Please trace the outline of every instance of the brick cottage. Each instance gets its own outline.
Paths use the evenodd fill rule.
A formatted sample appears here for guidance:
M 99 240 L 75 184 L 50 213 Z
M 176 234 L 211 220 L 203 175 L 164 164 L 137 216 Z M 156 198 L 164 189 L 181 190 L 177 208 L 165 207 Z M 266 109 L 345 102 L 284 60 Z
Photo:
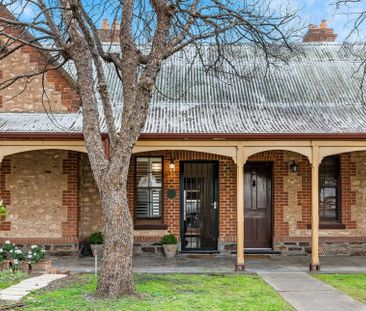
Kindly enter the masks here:
M 160 238 L 169 231 L 179 238 L 181 252 L 209 252 L 229 254 L 237 252 L 237 269 L 244 268 L 243 250 L 248 253 L 311 254 L 311 269 L 319 268 L 319 254 L 366 255 L 366 109 L 359 91 L 359 81 L 354 74 L 360 64 L 355 52 L 357 46 L 349 50 L 334 42 L 336 36 L 323 21 L 320 27 L 311 25 L 300 48 L 288 65 L 275 66 L 265 78 L 260 73 L 264 66 L 252 45 L 236 46 L 237 70 L 242 73 L 250 71 L 253 79 L 231 78 L 226 81 L 206 72 L 198 62 L 189 67 L 186 59 L 188 51 L 176 55 L 164 63 L 157 82 L 159 91 L 155 90 L 148 119 L 131 159 L 128 189 L 130 210 L 135 226 L 135 254 L 161 254 Z M 73 81 L 74 69 L 70 66 L 46 74 L 44 85 L 50 102 L 42 102 L 42 80 L 36 78 L 29 81 L 26 90 L 14 97 L 23 88 L 20 80 L 0 93 L 0 193 L 9 213 L 0 220 L 0 241 L 9 240 L 22 245 L 43 244 L 54 254 L 77 254 L 91 233 L 102 230 L 103 218 L 99 196 L 91 171 L 81 130 L 82 119 L 79 107 L 80 100 Z M 6 61 L 0 62 L 0 78 L 4 80 L 32 68 L 41 68 L 41 55 L 30 47 L 22 47 Z M 118 116 L 120 104 L 121 84 L 112 68 L 107 68 L 110 89 Z M 110 25 L 104 21 L 102 32 L 108 34 Z M 104 136 L 105 146 L 108 154 L 108 137 Z

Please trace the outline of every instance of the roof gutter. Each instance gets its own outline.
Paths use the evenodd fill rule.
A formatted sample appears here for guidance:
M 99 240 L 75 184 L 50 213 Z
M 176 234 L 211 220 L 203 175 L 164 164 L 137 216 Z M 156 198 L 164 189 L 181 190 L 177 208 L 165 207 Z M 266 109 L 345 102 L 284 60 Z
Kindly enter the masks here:
M 271 134 L 267 133 L 255 134 L 240 134 L 220 133 L 216 134 L 202 133 L 142 133 L 139 138 L 141 140 L 271 140 L 275 139 L 288 140 L 297 140 L 326 139 L 346 139 L 353 140 L 366 139 L 366 133 L 334 133 L 330 134 L 306 133 L 297 134 L 281 133 L 277 133 Z M 0 132 L 0 140 L 13 139 L 30 139 L 53 140 L 84 140 L 83 133 L 71 132 L 57 133 L 31 132 L 33 133 L 25 132 Z M 106 133 L 102 133 L 102 138 L 107 138 L 108 134 Z
M 279 139 L 283 140 L 287 139 L 292 140 L 299 139 L 303 140 L 316 139 L 366 139 L 366 133 L 333 133 L 329 134 L 325 133 L 321 134 L 313 133 L 303 133 L 299 134 L 283 133 L 243 134 L 232 134 L 220 133 L 216 134 L 196 133 L 169 133 L 165 134 L 155 133 L 142 133 L 138 139 L 145 140 L 155 140 L 153 139 L 162 140 L 174 140 L 176 139 L 183 140 L 187 139 L 192 140 L 258 140 L 268 140 Z

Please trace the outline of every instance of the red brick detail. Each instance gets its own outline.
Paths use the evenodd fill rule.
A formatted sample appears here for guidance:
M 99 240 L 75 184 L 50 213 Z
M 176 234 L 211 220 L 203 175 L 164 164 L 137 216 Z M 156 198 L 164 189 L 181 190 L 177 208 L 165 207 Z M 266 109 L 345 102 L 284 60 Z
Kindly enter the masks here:
M 351 153 L 345 153 L 340 155 L 340 175 L 341 207 L 341 220 L 342 224 L 346 225 L 346 229 L 357 229 L 357 222 L 352 220 L 351 221 L 352 213 L 352 206 L 356 206 L 356 192 L 351 190 L 352 182 L 352 177 L 356 177 L 356 165 L 351 159 Z
M 6 175 L 11 174 L 11 163 L 10 159 L 4 158 L 0 166 L 0 199 L 3 200 L 4 205 L 6 206 L 11 204 L 11 194 L 9 190 L 6 190 Z M 5 221 L 5 217 L 3 215 L 0 219 L 0 231 L 10 231 L 11 229 L 11 223 L 7 221 Z
M 5 217 L 2 216 L 1 218 L 0 225 L 0 231 L 10 231 L 11 229 L 11 222 L 7 221 L 4 221 Z
M 134 177 L 135 156 L 162 156 L 164 160 L 163 199 L 163 223 L 168 225 L 168 231 L 180 237 L 180 165 L 179 161 L 190 160 L 206 160 L 219 161 L 219 241 L 231 241 L 235 240 L 236 234 L 236 166 L 231 158 L 212 154 L 189 151 L 155 151 L 152 152 L 136 154 L 132 156 L 130 164 L 127 190 L 130 210 L 132 217 L 134 216 L 134 208 L 135 204 L 134 193 L 135 182 Z M 176 196 L 173 200 L 167 197 L 167 189 L 176 189 Z M 170 173 L 169 164 L 173 158 L 175 162 L 175 173 Z M 136 242 L 145 238 L 144 237 L 135 237 Z M 153 240 L 157 237 L 145 237 L 149 240 Z
M 60 244 L 75 243 L 79 243 L 80 241 L 78 237 L 64 237 L 62 238 L 10 238 L 0 238 L 0 244 L 6 241 L 7 240 L 11 240 L 12 243 L 17 244 L 29 245 L 32 244 L 37 244 L 41 245 L 46 244 Z
M 301 205 L 302 220 L 297 222 L 297 229 L 307 229 L 307 225 L 311 223 L 311 165 L 309 162 L 307 157 L 301 155 L 301 160 L 297 161 L 298 167 L 298 175 L 302 177 L 302 188 L 297 194 L 297 202 L 300 207 Z
M 79 178 L 80 156 L 78 152 L 69 151 L 67 159 L 63 160 L 62 169 L 63 174 L 67 174 L 67 190 L 62 192 L 62 204 L 66 207 L 67 217 L 67 221 L 62 223 L 62 237 L 78 237 L 78 224 L 80 216 L 79 201 Z
M 319 241 L 322 242 L 366 242 L 366 236 L 340 236 L 336 237 L 332 236 L 327 236 L 329 237 L 319 237 Z M 280 237 L 276 237 L 273 242 L 307 242 L 311 241 L 311 237 L 289 237 L 284 236 Z
M 308 30 L 303 39 L 303 42 L 333 42 L 336 40 L 337 34 L 335 34 L 333 29 L 327 27 L 327 21 L 323 20 L 319 26 L 315 25 L 312 24 L 308 26 Z
M 160 236 L 135 236 L 134 239 L 135 244 L 137 242 L 156 242 L 160 241 L 162 237 Z
M 79 108 L 81 103 L 80 98 L 77 92 L 70 86 L 70 82 L 65 79 L 61 74 L 60 72 L 56 70 L 52 70 L 52 71 L 47 72 L 47 78 L 49 82 L 54 84 L 55 88 L 56 91 L 60 92 L 61 96 L 61 101 L 63 106 L 67 107 L 68 112 L 76 112 Z

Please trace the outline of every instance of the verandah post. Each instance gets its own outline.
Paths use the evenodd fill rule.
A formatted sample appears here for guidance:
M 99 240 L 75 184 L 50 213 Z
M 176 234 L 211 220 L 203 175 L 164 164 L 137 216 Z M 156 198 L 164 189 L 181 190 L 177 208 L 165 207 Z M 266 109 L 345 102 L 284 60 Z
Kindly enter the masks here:
M 311 262 L 309 268 L 310 271 L 320 271 L 319 252 L 319 147 L 316 145 L 312 145 L 312 160 L 311 191 L 311 196 L 312 200 L 311 211 Z
M 236 271 L 241 271 L 245 270 L 244 253 L 244 166 L 245 162 L 244 151 L 244 147 L 238 146 L 237 149 L 236 159 L 237 169 L 237 248 L 236 267 Z

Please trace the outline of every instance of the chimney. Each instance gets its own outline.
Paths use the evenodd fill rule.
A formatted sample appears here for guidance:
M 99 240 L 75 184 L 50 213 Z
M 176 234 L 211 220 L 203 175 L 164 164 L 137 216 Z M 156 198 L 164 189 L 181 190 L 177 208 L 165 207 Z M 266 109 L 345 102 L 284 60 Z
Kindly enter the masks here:
M 328 28 L 327 25 L 327 20 L 322 20 L 319 26 L 312 24 L 308 25 L 308 30 L 303 39 L 303 42 L 333 42 L 336 40 L 337 34 L 335 34 L 332 28 Z
M 118 43 L 119 41 L 119 33 L 120 27 L 118 22 L 114 20 L 112 27 L 110 27 L 110 25 L 107 19 L 103 19 L 102 25 L 101 29 L 98 29 L 99 38 L 102 43 Z
M 107 19 L 104 19 L 102 23 L 102 29 L 109 29 L 110 27 L 109 23 Z
M 112 28 L 116 30 L 120 30 L 120 28 L 119 24 L 117 20 L 116 19 L 113 23 Z

